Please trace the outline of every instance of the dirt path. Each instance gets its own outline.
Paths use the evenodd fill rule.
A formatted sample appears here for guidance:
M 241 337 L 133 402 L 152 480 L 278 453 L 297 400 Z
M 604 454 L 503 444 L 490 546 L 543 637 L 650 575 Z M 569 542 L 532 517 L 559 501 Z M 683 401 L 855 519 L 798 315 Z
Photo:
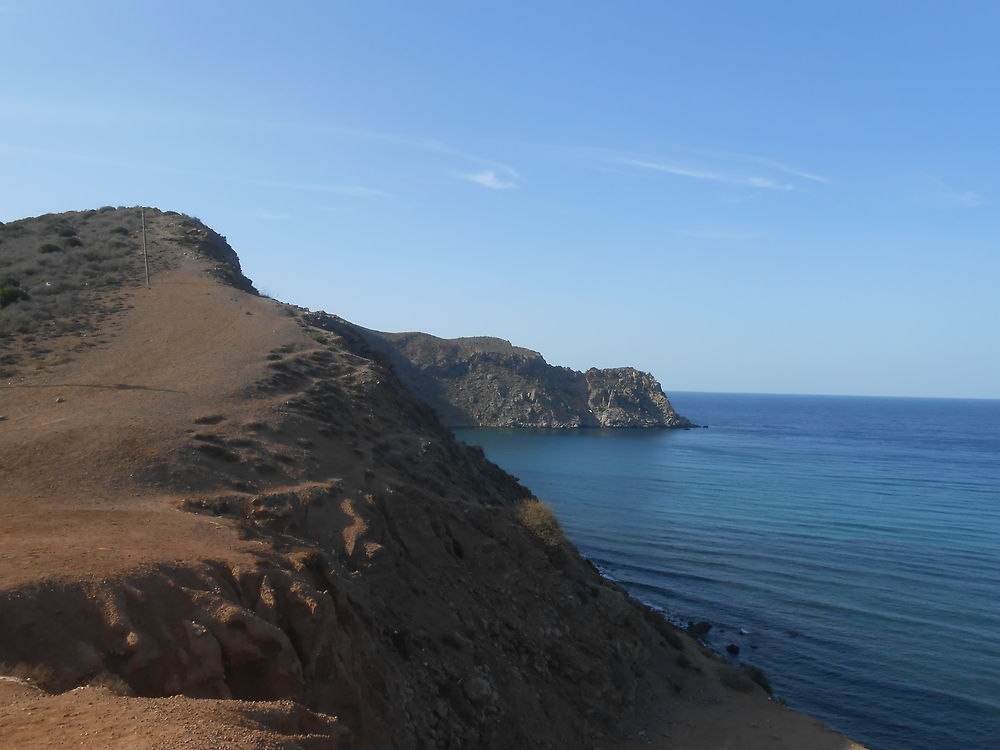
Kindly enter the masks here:
M 175 511 L 176 497 L 143 487 L 129 477 L 190 431 L 196 418 L 219 413 L 246 414 L 254 406 L 238 396 L 265 373 L 264 353 L 302 336 L 300 329 L 269 300 L 254 297 L 214 281 L 192 259 L 186 267 L 158 276 L 151 289 L 137 289 L 109 343 L 90 349 L 49 373 L 0 385 L 0 475 L 0 587 L 65 576 L 104 575 L 150 562 L 224 557 L 253 547 L 238 540 L 230 522 Z

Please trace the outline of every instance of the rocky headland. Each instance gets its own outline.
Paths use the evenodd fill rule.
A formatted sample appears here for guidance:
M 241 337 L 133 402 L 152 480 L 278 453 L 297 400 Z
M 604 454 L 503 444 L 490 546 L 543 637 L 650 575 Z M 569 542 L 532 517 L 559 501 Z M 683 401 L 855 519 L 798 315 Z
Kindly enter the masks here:
M 206 749 L 615 748 L 807 748 L 838 750 L 857 747 L 841 735 L 772 701 L 750 672 L 719 658 L 597 573 L 563 536 L 554 517 L 531 493 L 477 450 L 457 441 L 432 408 L 407 387 L 386 353 L 373 349 L 371 334 L 331 315 L 309 312 L 256 295 L 224 238 L 190 217 L 146 208 L 152 285 L 143 284 L 139 208 L 104 209 L 43 216 L 0 225 L 0 367 L 0 738 L 10 748 Z
M 578 371 L 548 364 L 540 353 L 494 337 L 439 338 L 425 333 L 390 333 L 362 330 L 371 348 L 385 353 L 404 384 L 433 407 L 448 426 L 573 428 L 586 427 L 625 428 L 687 428 L 695 425 L 676 413 L 655 377 L 630 367 Z

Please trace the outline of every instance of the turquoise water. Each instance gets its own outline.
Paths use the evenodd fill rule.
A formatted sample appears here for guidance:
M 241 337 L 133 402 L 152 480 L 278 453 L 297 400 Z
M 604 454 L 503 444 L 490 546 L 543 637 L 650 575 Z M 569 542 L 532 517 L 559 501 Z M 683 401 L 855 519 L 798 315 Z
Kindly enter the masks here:
M 905 399 L 680 393 L 670 397 L 679 412 L 710 429 L 689 431 L 601 430 L 459 430 L 460 439 L 483 446 L 490 458 L 516 476 L 555 509 L 569 536 L 604 572 L 676 621 L 706 620 L 714 624 L 708 641 L 720 650 L 730 643 L 740 646 L 739 658 L 765 668 L 777 693 L 794 708 L 805 711 L 878 750 L 1000 747 L 1000 401 Z

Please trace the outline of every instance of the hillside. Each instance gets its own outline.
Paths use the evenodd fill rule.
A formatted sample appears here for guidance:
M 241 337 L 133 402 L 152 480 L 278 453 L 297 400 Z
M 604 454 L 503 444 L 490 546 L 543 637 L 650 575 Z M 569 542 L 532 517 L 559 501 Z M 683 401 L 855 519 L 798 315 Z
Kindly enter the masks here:
M 676 414 L 654 376 L 630 368 L 590 369 L 585 372 L 549 365 L 539 352 L 511 345 L 507 340 L 489 337 L 443 339 L 423 333 L 388 333 L 366 330 L 364 336 L 373 349 L 386 353 L 404 384 L 434 407 L 449 426 L 572 428 L 583 427 L 693 427 L 687 419 Z
M 850 742 L 811 719 L 778 706 L 740 670 L 712 655 L 600 576 L 562 536 L 553 518 L 525 487 L 453 436 L 428 406 L 407 390 L 383 355 L 371 350 L 365 332 L 330 315 L 310 313 L 256 295 L 224 238 L 189 217 L 147 209 L 153 285 L 144 287 L 137 254 L 139 209 L 108 209 L 10 222 L 0 234 L 0 268 L 27 294 L 0 309 L 5 374 L 0 394 L 0 729 L 6 746 L 30 748 L 519 748 L 642 747 L 847 748 Z

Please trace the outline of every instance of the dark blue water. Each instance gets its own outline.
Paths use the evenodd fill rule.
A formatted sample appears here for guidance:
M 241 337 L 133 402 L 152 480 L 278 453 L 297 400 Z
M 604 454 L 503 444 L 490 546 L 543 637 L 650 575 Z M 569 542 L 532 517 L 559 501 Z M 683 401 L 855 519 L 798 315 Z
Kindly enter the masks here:
M 483 446 L 491 459 L 518 477 L 552 507 L 581 551 L 638 597 L 662 609 L 675 621 L 706 620 L 717 624 L 709 636 L 714 646 L 739 645 L 742 659 L 765 668 L 777 693 L 792 707 L 815 716 L 877 750 L 1000 748 L 1000 401 L 910 399 L 681 393 L 671 396 L 677 411 L 711 429 L 684 431 L 460 430 L 462 440 Z

